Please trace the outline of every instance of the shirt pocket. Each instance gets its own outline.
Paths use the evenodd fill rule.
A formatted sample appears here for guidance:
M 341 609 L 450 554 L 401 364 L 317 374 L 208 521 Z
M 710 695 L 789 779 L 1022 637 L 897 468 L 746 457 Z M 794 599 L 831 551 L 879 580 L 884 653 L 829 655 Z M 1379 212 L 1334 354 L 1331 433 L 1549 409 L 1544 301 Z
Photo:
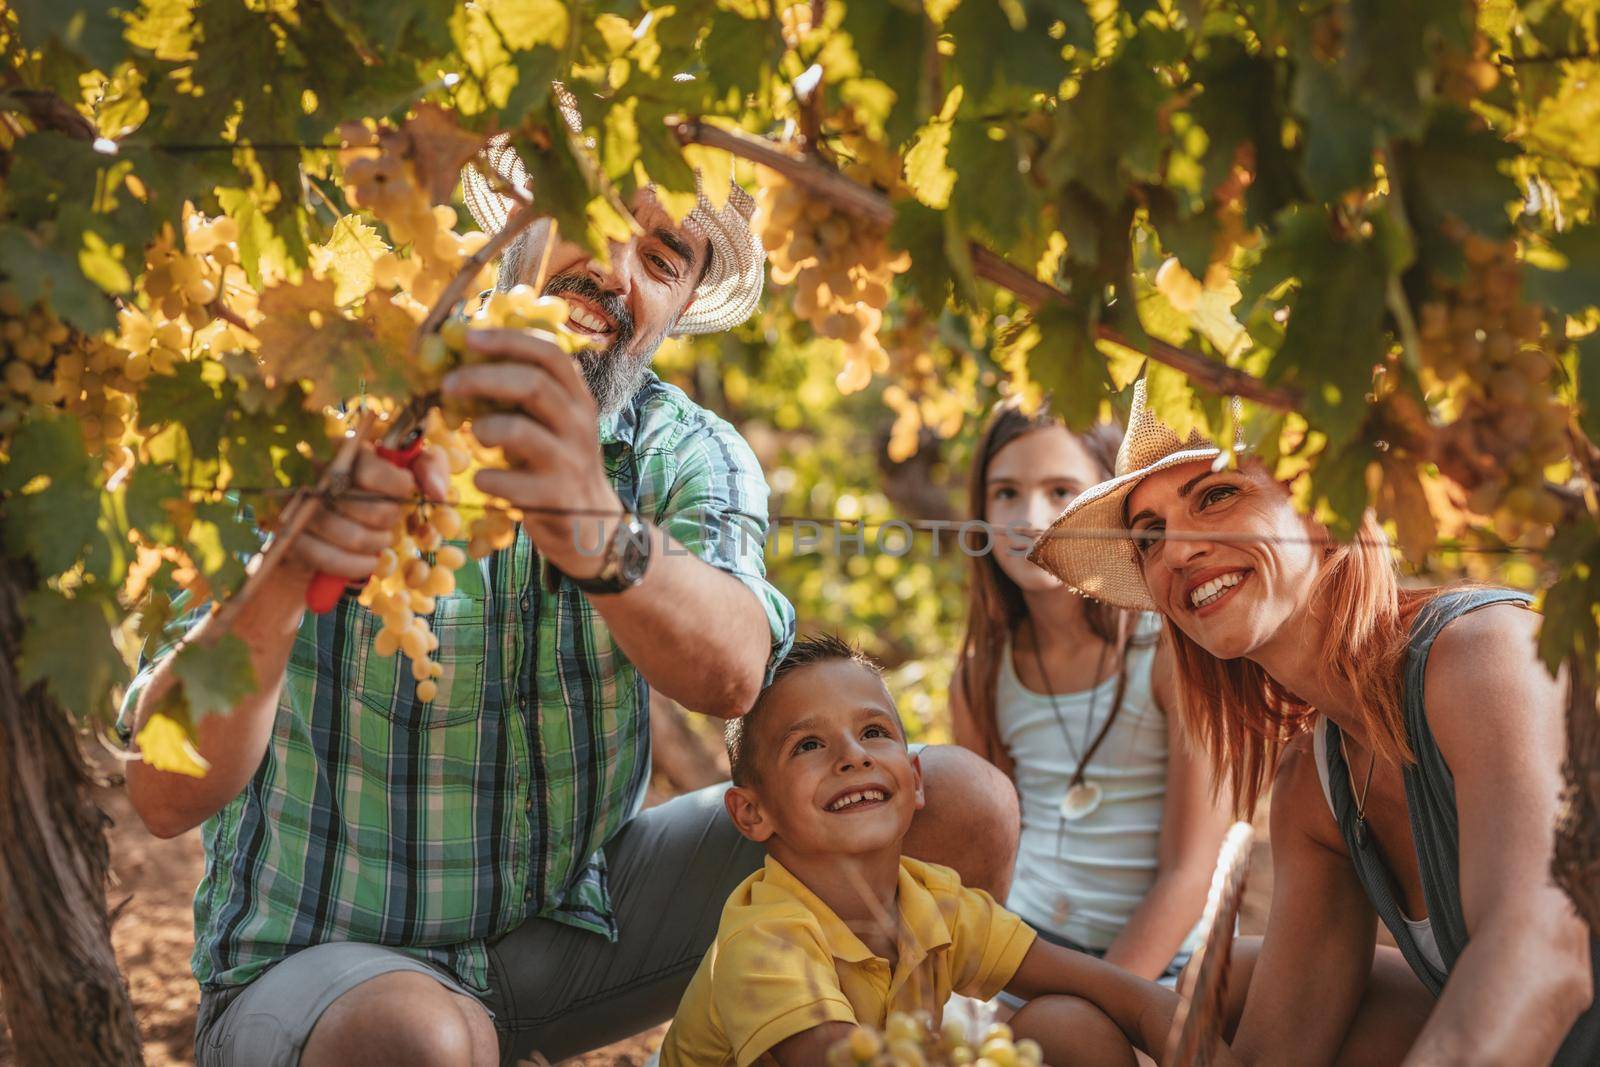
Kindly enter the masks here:
M 370 612 L 364 612 L 357 638 L 362 644 L 352 659 L 352 685 L 359 703 L 399 726 L 410 729 L 431 729 L 458 724 L 478 717 L 484 705 L 483 683 L 488 639 L 484 599 L 460 594 L 436 599 L 435 610 L 426 618 L 440 644 L 430 657 L 441 665 L 443 673 L 435 679 L 439 690 L 433 702 L 418 702 L 411 660 L 401 651 L 390 657 L 378 656 L 371 647 L 382 622 Z

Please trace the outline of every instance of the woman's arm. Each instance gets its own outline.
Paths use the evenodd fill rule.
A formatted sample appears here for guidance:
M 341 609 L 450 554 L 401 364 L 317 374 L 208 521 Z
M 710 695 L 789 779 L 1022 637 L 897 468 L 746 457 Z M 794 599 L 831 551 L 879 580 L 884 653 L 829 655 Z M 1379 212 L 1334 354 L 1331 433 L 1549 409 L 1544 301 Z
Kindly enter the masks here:
M 1333 1063 L 1353 1021 L 1370 975 L 1375 948 L 1376 916 L 1355 873 L 1320 787 L 1309 737 L 1302 734 L 1285 752 L 1273 787 L 1271 813 L 1274 884 L 1267 929 L 1231 1048 L 1241 1064 L 1311 1067 Z
M 1208 759 L 1184 737 L 1176 710 L 1174 664 L 1170 647 L 1164 636 L 1152 667 L 1152 690 L 1167 719 L 1169 760 L 1155 881 L 1107 951 L 1104 959 L 1145 978 L 1156 979 L 1167 967 L 1202 912 L 1213 869 L 1229 818 L 1213 793 Z
M 1507 605 L 1484 608 L 1450 623 L 1438 637 L 1429 657 L 1425 689 L 1428 724 L 1454 778 L 1459 826 L 1462 907 L 1470 938 L 1406 1064 L 1544 1063 L 1551 1059 L 1576 1018 L 1592 1001 L 1588 930 L 1549 875 L 1561 778 L 1565 683 L 1550 677 L 1535 655 L 1536 614 Z

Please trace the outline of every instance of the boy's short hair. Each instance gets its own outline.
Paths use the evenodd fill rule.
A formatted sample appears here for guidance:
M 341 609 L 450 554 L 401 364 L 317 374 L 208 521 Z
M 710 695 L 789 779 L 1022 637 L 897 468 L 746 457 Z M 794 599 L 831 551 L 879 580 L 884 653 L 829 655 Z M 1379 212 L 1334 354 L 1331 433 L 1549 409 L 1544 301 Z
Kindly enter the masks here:
M 784 676 L 802 667 L 841 659 L 857 664 L 882 677 L 882 668 L 874 659 L 858 647 L 833 634 L 823 633 L 797 640 L 775 668 L 771 680 L 745 715 L 728 721 L 724 730 L 724 738 L 728 754 L 732 781 L 735 785 L 746 786 L 756 780 L 756 744 L 752 741 L 756 732 L 754 725 L 763 708 L 765 696 Z

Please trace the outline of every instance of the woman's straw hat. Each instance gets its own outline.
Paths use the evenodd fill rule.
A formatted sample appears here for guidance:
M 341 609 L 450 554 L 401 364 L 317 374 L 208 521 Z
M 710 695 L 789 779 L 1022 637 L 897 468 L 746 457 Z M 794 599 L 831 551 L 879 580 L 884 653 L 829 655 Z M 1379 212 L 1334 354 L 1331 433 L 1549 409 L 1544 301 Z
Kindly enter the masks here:
M 680 335 L 722 332 L 741 323 L 753 312 L 763 289 L 765 253 L 760 241 L 749 226 L 756 202 L 742 187 L 732 183 L 725 205 L 719 209 L 702 193 L 698 171 L 696 175 L 697 204 L 685 219 L 684 227 L 705 236 L 711 250 L 711 261 L 695 292 L 695 299 L 677 321 L 671 333 Z M 497 176 L 494 182 L 472 165 L 462 169 L 463 200 L 481 229 L 491 234 L 503 227 L 516 202 L 499 191 L 495 183 L 532 195 L 526 167 L 504 133 L 491 139 L 483 151 L 487 170 Z M 574 97 L 561 85 L 558 90 L 565 119 L 575 134 L 582 131 Z
M 1224 453 L 1195 428 L 1182 440 L 1147 407 L 1146 380 L 1142 376 L 1135 384 L 1127 431 L 1119 449 L 1112 478 L 1090 488 L 1074 499 L 1032 546 L 1027 558 L 1084 596 L 1125 609 L 1157 610 L 1149 595 L 1126 524 L 1125 503 L 1129 494 L 1147 476 L 1170 468 L 1199 461 L 1216 462 Z

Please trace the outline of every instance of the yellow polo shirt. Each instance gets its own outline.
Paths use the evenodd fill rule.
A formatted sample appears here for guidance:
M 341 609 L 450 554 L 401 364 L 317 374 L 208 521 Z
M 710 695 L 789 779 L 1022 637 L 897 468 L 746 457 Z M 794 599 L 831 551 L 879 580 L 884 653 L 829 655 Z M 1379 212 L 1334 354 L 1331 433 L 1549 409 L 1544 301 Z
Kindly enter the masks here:
M 1034 931 L 983 891 L 963 887 L 953 870 L 903 857 L 896 897 L 900 915 L 899 958 L 892 971 L 816 896 L 770 856 L 763 867 L 732 892 L 723 910 L 716 941 L 693 977 L 661 1049 L 660 1067 L 747 1066 L 784 1039 L 826 1022 L 839 1021 L 884 1027 L 890 1012 L 926 1012 L 937 1021 L 952 992 L 988 1000 L 1012 978 L 1034 940 Z

